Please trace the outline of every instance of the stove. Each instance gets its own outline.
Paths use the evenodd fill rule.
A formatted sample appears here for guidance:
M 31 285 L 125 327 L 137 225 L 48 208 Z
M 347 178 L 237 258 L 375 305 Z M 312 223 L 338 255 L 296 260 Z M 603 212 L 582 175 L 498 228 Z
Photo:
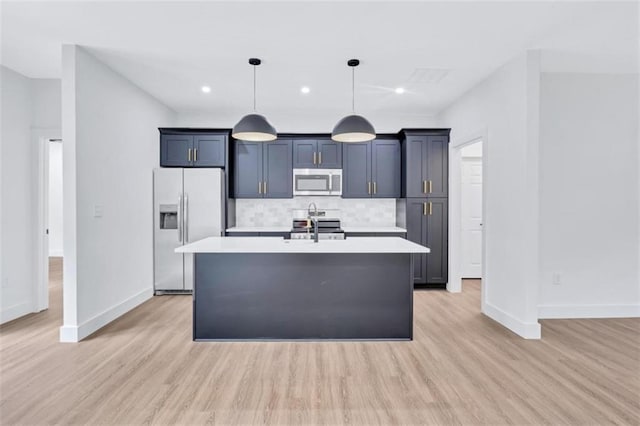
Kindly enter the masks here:
M 317 217 L 318 229 L 318 239 L 323 240 L 341 240 L 345 239 L 344 231 L 341 229 L 340 220 L 335 218 Z M 301 218 L 297 219 L 293 219 L 293 225 L 290 238 L 293 239 L 313 239 L 315 229 L 314 228 L 315 224 L 313 220 L 308 220 L 305 218 Z

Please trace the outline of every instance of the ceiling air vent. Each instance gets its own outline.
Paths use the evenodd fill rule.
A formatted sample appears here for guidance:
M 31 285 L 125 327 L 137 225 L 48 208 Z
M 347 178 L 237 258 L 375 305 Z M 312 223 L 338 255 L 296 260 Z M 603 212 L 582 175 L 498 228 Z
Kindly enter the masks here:
M 424 84 L 428 83 L 433 84 L 439 82 L 446 77 L 450 70 L 446 69 L 430 68 L 416 68 L 409 78 L 409 84 Z

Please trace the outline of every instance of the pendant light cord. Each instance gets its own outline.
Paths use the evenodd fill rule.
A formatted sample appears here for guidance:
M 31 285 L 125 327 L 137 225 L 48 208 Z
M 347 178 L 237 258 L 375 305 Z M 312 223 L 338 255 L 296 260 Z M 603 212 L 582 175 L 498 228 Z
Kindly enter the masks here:
M 355 67 L 351 67 L 352 69 L 352 111 L 355 115 Z
M 254 64 L 253 69 L 253 111 L 256 112 L 256 67 Z

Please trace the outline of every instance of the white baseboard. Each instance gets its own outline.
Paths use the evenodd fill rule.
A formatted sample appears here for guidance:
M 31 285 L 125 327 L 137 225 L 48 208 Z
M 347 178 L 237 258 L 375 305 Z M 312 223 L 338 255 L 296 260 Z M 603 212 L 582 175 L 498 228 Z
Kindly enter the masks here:
M 485 303 L 483 309 L 483 313 L 487 316 L 525 339 L 541 339 L 541 327 L 538 322 L 532 323 L 525 323 L 500 309 L 488 303 Z
M 0 310 L 0 324 L 2 324 L 11 321 L 27 314 L 35 312 L 32 304 L 28 302 L 17 304 L 9 307 L 5 309 Z
M 142 291 L 117 304 L 77 326 L 71 325 L 63 325 L 60 329 L 60 342 L 78 342 L 131 310 L 141 304 L 150 299 L 153 295 L 153 289 L 151 288 Z
M 640 317 L 640 304 L 625 304 L 607 305 L 600 304 L 596 305 L 538 305 L 539 319 L 577 319 L 600 318 L 635 318 Z

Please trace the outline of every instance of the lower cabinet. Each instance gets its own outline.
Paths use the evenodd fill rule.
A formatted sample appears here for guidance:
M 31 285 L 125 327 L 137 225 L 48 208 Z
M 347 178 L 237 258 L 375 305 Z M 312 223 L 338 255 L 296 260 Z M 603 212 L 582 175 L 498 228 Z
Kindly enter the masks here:
M 410 198 L 406 200 L 407 239 L 430 248 L 431 252 L 427 254 L 414 254 L 414 284 L 446 284 L 448 280 L 448 198 Z

